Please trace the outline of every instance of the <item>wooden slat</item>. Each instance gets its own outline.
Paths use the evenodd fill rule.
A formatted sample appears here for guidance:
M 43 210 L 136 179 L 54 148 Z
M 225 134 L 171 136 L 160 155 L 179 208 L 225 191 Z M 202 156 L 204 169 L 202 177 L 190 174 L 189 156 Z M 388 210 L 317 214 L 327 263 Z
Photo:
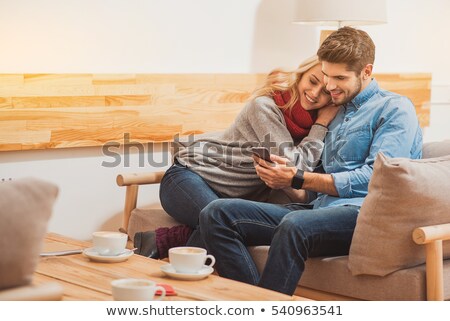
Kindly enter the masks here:
M 212 84 L 214 83 L 214 74 L 140 74 L 136 75 L 136 84 L 162 84 L 174 86 L 184 86 L 188 85 L 191 87 L 197 87 L 204 88 L 205 85 Z
M 110 95 L 112 96 L 105 96 L 105 105 L 108 106 L 137 106 L 148 105 L 152 103 L 152 96 L 150 95 L 128 95 L 116 96 Z
M 95 86 L 90 85 L 58 86 L 58 85 L 11 85 L 11 86 L 0 84 L 0 96 L 5 97 L 37 97 L 60 96 L 87 96 L 100 95 L 102 94 L 96 94 Z
M 105 84 L 109 85 L 113 84 L 116 85 L 131 84 L 135 84 L 137 83 L 136 76 L 135 74 L 94 74 L 93 77 L 92 84 L 95 85 L 105 85 Z
M 144 143 L 151 142 L 171 141 L 176 134 L 202 133 L 212 131 L 219 131 L 227 128 L 242 108 L 254 89 L 262 84 L 265 78 L 265 74 L 1 74 L 0 79 L 0 125 L 4 125 L 0 129 L 0 151 L 91 146 L 100 146 L 109 141 L 123 142 L 124 133 L 129 133 L 130 140 Z M 429 109 L 431 78 L 430 74 L 379 74 L 375 76 L 381 87 L 408 96 L 414 103 L 421 126 L 427 126 L 429 122 Z
M 50 142 L 51 133 L 49 130 L 37 131 L 17 131 L 15 132 L 10 130 L 6 130 L 0 129 L 0 144 L 8 144 L 12 142 L 10 141 L 15 141 L 16 143 L 25 144 L 45 143 Z
M 24 84 L 29 84 L 45 86 L 55 85 L 60 86 L 87 85 L 92 85 L 92 74 L 24 74 Z
M 5 108 L 9 108 L 9 109 L 13 108 L 12 99 L 11 97 L 0 97 L 0 109 Z
M 27 122 L 24 120 L 10 120 L 6 121 L 0 121 L 0 130 L 5 131 L 23 131 L 27 130 Z
M 46 97 L 12 97 L 12 104 L 14 109 L 33 108 L 37 109 L 42 108 L 65 107 L 89 107 L 106 106 L 106 98 L 103 96 L 57 96 L 55 97 L 51 96 Z
M 3 86 L 12 86 L 23 85 L 24 81 L 24 75 L 22 74 L 0 74 L 0 82 L 2 85 Z
M 27 145 L 26 144 L 20 143 L 1 143 L 0 146 L 0 151 L 17 151 L 25 149 L 26 150 L 31 149 L 35 149 L 31 147 L 29 148 L 25 148 L 23 147 Z M 47 148 L 46 145 L 47 144 L 41 144 L 42 148 L 39 149 L 43 149 Z
M 171 94 L 175 91 L 175 87 L 169 83 L 168 85 L 162 84 L 140 84 L 132 85 L 134 84 L 115 85 L 92 85 L 93 90 L 95 95 L 105 96 L 109 95 L 118 96 L 146 95 L 157 94 L 165 94 L 163 93 Z

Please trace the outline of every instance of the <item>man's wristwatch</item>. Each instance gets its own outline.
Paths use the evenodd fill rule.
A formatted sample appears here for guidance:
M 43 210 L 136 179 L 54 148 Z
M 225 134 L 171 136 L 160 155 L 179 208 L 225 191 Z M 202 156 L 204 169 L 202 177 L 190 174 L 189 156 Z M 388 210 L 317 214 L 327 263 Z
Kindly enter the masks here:
M 303 185 L 304 181 L 304 171 L 299 169 L 297 169 L 297 171 L 294 177 L 292 178 L 291 187 L 295 189 L 301 189 Z

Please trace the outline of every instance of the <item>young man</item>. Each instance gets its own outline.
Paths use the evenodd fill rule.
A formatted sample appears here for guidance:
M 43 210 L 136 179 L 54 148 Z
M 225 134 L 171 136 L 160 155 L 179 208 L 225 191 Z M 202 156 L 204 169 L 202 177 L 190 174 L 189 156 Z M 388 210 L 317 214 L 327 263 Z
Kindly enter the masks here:
M 335 104 L 341 106 L 336 118 L 329 126 L 322 158 L 323 173 L 303 172 L 287 164 L 285 159 L 275 155 L 271 155 L 274 166 L 260 159 L 255 159 L 257 172 L 261 179 L 271 188 L 278 189 L 289 187 L 317 192 L 319 197 L 311 204 L 298 204 L 278 205 L 235 199 L 223 199 L 212 202 L 200 213 L 200 229 L 208 251 L 216 257 L 216 268 L 221 276 L 260 286 L 292 295 L 304 270 L 305 262 L 309 257 L 347 255 L 349 250 L 360 207 L 368 191 L 368 184 L 372 174 L 374 161 L 379 151 L 390 157 L 406 157 L 415 159 L 421 157 L 422 137 L 413 105 L 407 98 L 380 89 L 375 79 L 371 78 L 376 47 L 366 32 L 348 27 L 344 27 L 330 35 L 318 50 L 325 82 Z M 246 246 L 270 245 L 269 255 L 264 271 L 260 276 Z

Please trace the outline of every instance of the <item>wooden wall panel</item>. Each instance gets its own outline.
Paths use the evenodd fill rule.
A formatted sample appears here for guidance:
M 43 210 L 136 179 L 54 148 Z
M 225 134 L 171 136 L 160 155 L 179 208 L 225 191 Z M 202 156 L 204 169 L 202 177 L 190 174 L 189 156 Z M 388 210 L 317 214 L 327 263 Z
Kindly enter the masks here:
M 171 141 L 175 134 L 188 135 L 186 134 L 223 130 L 231 123 L 241 109 L 253 90 L 263 82 L 265 75 L 259 74 L 0 74 L 0 151 L 91 146 L 99 146 L 111 141 L 123 143 L 125 133 L 129 134 L 129 139 L 134 142 Z M 375 76 L 382 87 L 407 96 L 414 102 L 421 125 L 428 126 L 431 76 L 427 74 L 382 74 Z

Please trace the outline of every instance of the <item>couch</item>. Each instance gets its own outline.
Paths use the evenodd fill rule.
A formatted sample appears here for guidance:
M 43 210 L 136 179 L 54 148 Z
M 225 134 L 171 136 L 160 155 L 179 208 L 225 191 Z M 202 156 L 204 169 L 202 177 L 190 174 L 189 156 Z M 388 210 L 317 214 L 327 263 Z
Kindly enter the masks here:
M 294 294 L 318 300 L 450 300 L 450 245 L 444 241 L 450 240 L 450 200 L 447 196 L 450 192 L 450 140 L 423 144 L 423 160 L 390 159 L 380 154 L 375 162 L 373 176 L 369 185 L 369 192 L 360 211 L 349 255 L 345 256 L 311 258 L 307 260 L 305 271 Z M 139 185 L 146 184 L 158 184 L 165 172 L 154 172 L 137 174 L 120 174 L 117 178 L 117 185 L 126 187 L 126 195 L 122 231 L 127 232 L 132 240 L 136 232 L 156 229 L 163 226 L 171 226 L 179 224 L 159 207 L 149 208 L 137 208 L 137 200 Z M 249 249 L 261 273 L 268 253 L 268 246 L 256 246 Z

